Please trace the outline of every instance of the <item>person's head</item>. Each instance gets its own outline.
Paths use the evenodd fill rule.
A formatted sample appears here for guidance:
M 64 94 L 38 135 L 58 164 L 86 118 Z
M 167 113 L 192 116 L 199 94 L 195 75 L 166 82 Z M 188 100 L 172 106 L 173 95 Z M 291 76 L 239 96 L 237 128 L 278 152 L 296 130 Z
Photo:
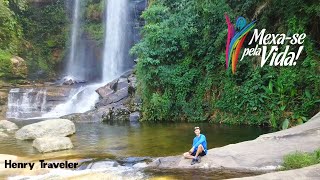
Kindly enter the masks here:
M 198 127 L 194 127 L 194 131 L 197 137 L 198 135 L 199 137 L 200 132 L 200 128 Z

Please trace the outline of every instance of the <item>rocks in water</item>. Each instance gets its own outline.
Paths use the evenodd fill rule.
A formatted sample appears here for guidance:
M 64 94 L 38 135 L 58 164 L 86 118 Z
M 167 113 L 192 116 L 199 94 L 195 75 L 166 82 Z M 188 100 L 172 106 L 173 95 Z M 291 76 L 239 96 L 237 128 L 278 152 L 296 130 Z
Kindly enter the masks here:
M 137 111 L 140 111 L 142 102 L 141 103 L 141 98 L 137 95 L 136 91 L 137 85 L 137 80 L 131 69 L 122 75 L 118 78 L 109 83 L 104 86 L 97 89 L 96 92 L 99 94 L 100 98 L 99 102 L 96 102 L 95 109 L 82 113 L 72 114 L 65 116 L 60 117 L 69 119 L 75 122 L 90 122 L 113 121 L 130 121 L 130 114 L 132 114 L 131 121 L 138 121 L 140 118 L 140 113 Z
M 36 148 L 39 152 L 44 153 L 55 151 L 64 150 L 73 148 L 73 145 L 69 137 L 43 137 L 41 138 L 37 138 L 33 141 L 33 145 L 32 146 Z
M 77 113 L 64 116 L 60 117 L 60 118 L 64 119 L 68 119 L 74 122 L 86 122 L 84 123 L 91 122 L 102 122 L 103 120 L 103 118 L 102 118 L 105 114 L 109 114 L 110 109 L 107 107 L 104 106 L 97 109 L 91 110 L 84 113 Z
M 129 119 L 131 122 L 135 122 L 139 121 L 140 117 L 140 113 L 138 112 L 134 112 L 130 114 Z
M 3 129 L 8 131 L 17 130 L 18 128 L 18 127 L 15 123 L 5 120 L 0 120 L 0 129 Z
M 114 120 L 119 121 L 130 121 L 130 113 L 135 112 L 131 117 L 132 121 L 138 121 L 140 114 L 136 111 L 140 111 L 141 103 L 141 98 L 137 95 L 136 91 L 137 85 L 137 81 L 135 76 L 132 70 L 129 70 L 119 77 L 106 85 L 96 90 L 96 91 L 100 96 L 100 101 L 96 105 L 96 110 L 93 112 L 99 112 L 99 115 L 102 115 L 102 120 L 106 121 L 110 121 Z
M 122 105 L 118 105 L 120 106 L 113 106 L 115 107 L 109 106 L 109 112 L 108 114 L 104 113 L 102 117 L 104 121 L 124 121 L 128 120 L 128 119 L 130 112 L 128 108 Z
M 75 84 L 84 83 L 86 82 L 83 80 L 78 80 L 74 79 L 71 77 L 64 77 L 62 80 L 62 84 L 65 85 L 70 86 Z
M 119 163 L 115 161 L 110 161 L 111 160 L 107 161 L 104 161 L 94 162 L 88 165 L 89 168 L 90 166 L 90 169 L 100 169 L 114 167 L 118 167 L 119 165 Z
M 51 120 L 47 120 L 32 124 L 23 127 L 19 130 L 16 132 L 15 137 L 20 140 L 33 139 L 49 136 L 53 137 L 58 136 L 67 136 L 75 133 L 75 126 L 73 122 L 67 119 L 53 119 Z
M 64 80 L 63 85 L 71 85 L 76 84 L 74 83 L 76 82 L 71 79 L 65 81 Z
M 5 133 L 0 131 L 0 138 L 4 138 L 9 137 L 9 135 Z

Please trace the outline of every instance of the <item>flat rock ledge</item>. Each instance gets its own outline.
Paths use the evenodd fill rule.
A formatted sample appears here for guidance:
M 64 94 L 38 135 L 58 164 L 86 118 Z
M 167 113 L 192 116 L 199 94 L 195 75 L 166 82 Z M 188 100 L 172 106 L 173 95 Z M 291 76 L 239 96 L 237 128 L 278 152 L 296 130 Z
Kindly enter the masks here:
M 285 179 L 295 179 L 299 180 L 303 179 L 316 180 L 320 179 L 320 164 L 316 164 L 318 165 L 315 165 L 299 169 L 290 170 L 286 171 L 273 172 L 257 176 L 248 177 L 240 178 L 235 178 L 231 180 L 266 180 Z
M 277 170 L 281 165 L 283 161 L 283 157 L 288 154 L 298 151 L 307 152 L 312 152 L 320 147 L 320 112 L 307 122 L 301 125 L 293 127 L 289 129 L 263 135 L 254 140 L 233 144 L 218 148 L 215 148 L 208 150 L 208 155 L 202 158 L 201 164 L 190 165 L 191 160 L 183 159 L 182 154 L 177 156 L 161 157 L 156 159 L 147 166 L 150 168 L 159 168 L 170 169 L 177 168 L 181 169 L 190 168 L 217 169 L 228 169 L 236 171 L 245 171 L 268 172 Z

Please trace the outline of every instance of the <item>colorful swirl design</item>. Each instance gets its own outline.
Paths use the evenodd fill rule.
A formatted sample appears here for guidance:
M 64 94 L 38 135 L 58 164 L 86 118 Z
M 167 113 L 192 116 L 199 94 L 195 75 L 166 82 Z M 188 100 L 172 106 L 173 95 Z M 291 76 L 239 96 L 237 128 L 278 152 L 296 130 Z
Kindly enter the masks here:
M 228 26 L 228 32 L 226 48 L 226 69 L 228 69 L 230 65 L 230 61 L 231 63 L 232 68 L 232 72 L 234 75 L 236 71 L 236 67 L 242 46 L 246 37 L 251 29 L 253 29 L 255 25 L 255 20 L 248 24 L 247 23 L 245 18 L 241 17 L 237 18 L 236 25 L 237 30 L 234 27 L 230 20 L 230 19 L 227 14 L 225 14 L 226 22 Z

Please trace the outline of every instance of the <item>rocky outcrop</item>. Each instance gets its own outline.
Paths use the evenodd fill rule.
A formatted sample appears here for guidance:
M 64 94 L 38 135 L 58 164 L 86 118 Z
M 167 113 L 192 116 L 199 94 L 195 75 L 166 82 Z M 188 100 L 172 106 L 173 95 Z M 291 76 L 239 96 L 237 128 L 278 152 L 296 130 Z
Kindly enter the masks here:
M 131 122 L 137 122 L 140 118 L 140 113 L 138 112 L 134 112 L 130 114 L 129 119 Z
M 33 141 L 33 145 L 32 146 L 36 148 L 39 152 L 44 153 L 55 151 L 64 150 L 73 148 L 73 145 L 69 137 L 44 137 L 42 138 L 37 138 Z
M 0 138 L 4 138 L 9 137 L 9 135 L 5 133 L 0 131 Z
M 7 105 L 8 97 L 8 93 L 6 89 L 2 90 L 0 90 L 0 119 L 5 118 L 6 116 Z M 1 84 L 0 87 L 1 89 Z
M 307 152 L 312 152 L 318 148 L 320 144 L 320 113 L 319 113 L 304 124 L 285 130 L 273 133 L 263 135 L 252 141 L 247 141 L 235 144 L 231 144 L 223 147 L 208 150 L 208 154 L 202 158 L 202 163 L 191 166 L 190 161 L 183 158 L 182 156 L 183 155 L 159 158 L 150 163 L 149 167 L 166 168 L 199 168 L 222 169 L 228 169 L 250 171 L 270 171 L 275 170 L 280 167 L 283 161 L 283 157 L 288 154 L 298 151 Z
M 316 164 L 318 165 L 315 165 L 299 169 L 284 171 L 277 172 L 273 172 L 257 176 L 248 177 L 240 178 L 235 178 L 231 180 L 263 180 L 290 179 L 298 179 L 296 180 L 305 179 L 312 179 L 317 180 L 315 179 L 320 179 L 320 164 Z
M 33 139 L 44 137 L 58 137 L 56 136 L 62 137 L 70 135 L 75 133 L 75 126 L 73 122 L 67 119 L 54 119 L 50 120 L 47 120 L 32 124 L 22 127 L 21 129 L 16 132 L 15 137 L 20 140 Z
M 18 126 L 16 124 L 6 120 L 0 120 L 0 129 L 6 130 L 8 131 L 17 130 L 18 128 Z
M 103 108 L 108 110 L 103 114 L 102 119 L 105 121 L 109 121 L 114 120 L 119 121 L 129 121 L 131 112 L 140 111 L 141 102 L 140 98 L 136 92 L 137 85 L 136 80 L 135 74 L 131 70 L 126 72 L 117 79 L 98 89 L 97 92 L 100 96 L 100 101 L 96 105 L 97 109 Z M 135 116 L 137 121 L 141 116 Z
M 28 72 L 27 68 L 27 64 L 26 64 L 25 60 L 20 57 L 16 56 L 15 56 L 10 59 L 12 67 L 12 73 L 15 77 L 22 78 L 26 78 Z
M 104 86 L 97 89 L 96 92 L 99 94 L 100 98 L 99 102 L 97 102 L 94 110 L 91 110 L 84 113 L 73 114 L 61 117 L 69 119 L 75 122 L 90 122 L 113 121 L 130 121 L 130 113 L 132 120 L 134 117 L 134 121 L 138 121 L 140 118 L 139 112 L 141 108 L 141 99 L 136 92 L 137 85 L 136 84 L 136 78 L 132 70 L 126 72 L 118 78 L 109 83 Z M 135 114 L 131 113 L 135 112 Z

